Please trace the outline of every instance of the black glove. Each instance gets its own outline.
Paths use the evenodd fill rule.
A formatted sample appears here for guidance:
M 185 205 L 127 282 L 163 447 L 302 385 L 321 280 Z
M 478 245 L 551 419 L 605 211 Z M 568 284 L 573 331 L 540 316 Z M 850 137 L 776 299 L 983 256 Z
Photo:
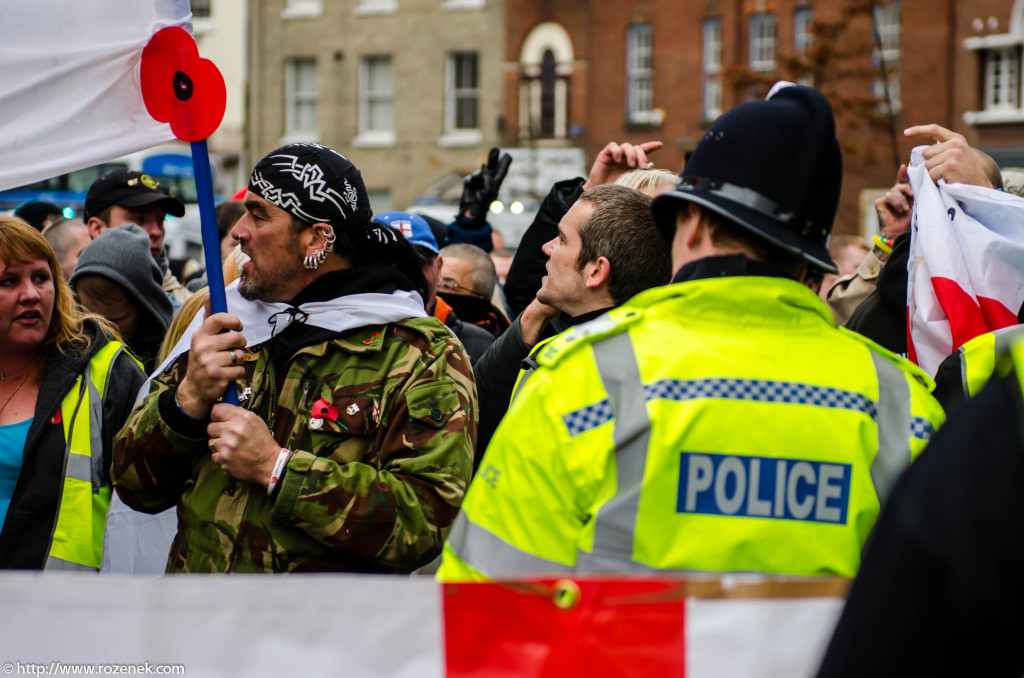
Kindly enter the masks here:
M 490 150 L 487 164 L 464 179 L 464 186 L 459 207 L 459 216 L 466 216 L 475 221 L 484 221 L 490 205 L 497 197 L 501 185 L 507 173 L 512 160 L 511 156 L 507 153 L 501 154 L 499 159 L 500 148 L 495 147 Z

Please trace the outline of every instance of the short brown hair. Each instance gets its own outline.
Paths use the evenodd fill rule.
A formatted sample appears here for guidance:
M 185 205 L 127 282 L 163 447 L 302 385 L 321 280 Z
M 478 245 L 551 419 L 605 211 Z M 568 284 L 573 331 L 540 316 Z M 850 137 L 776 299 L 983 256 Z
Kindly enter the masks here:
M 779 247 L 756 235 L 751 231 L 691 201 L 688 206 L 691 211 L 696 210 L 702 214 L 709 224 L 711 242 L 717 246 L 730 245 L 743 247 L 752 253 L 754 259 L 773 266 L 786 276 L 799 281 L 807 279 L 821 280 L 825 272 L 803 259 Z
M 580 271 L 586 264 L 604 256 L 610 263 L 609 293 L 616 304 L 621 304 L 642 291 L 668 283 L 671 275 L 670 249 L 656 227 L 651 208 L 651 198 L 635 189 L 615 184 L 605 184 L 586 190 L 578 199 L 592 205 L 595 209 L 589 220 L 579 227 L 581 246 L 576 265 Z

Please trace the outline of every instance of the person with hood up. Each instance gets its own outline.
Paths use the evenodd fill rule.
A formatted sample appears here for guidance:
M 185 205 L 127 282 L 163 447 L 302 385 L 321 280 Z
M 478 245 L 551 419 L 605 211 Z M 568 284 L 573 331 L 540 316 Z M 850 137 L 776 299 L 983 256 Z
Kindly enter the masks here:
M 172 303 L 162 289 L 162 272 L 150 253 L 149 236 L 137 225 L 132 224 L 117 228 L 105 230 L 83 250 L 69 282 L 84 308 L 105 318 L 117 327 L 119 333 L 132 352 L 142 361 L 147 372 L 153 369 L 160 346 L 173 315 Z

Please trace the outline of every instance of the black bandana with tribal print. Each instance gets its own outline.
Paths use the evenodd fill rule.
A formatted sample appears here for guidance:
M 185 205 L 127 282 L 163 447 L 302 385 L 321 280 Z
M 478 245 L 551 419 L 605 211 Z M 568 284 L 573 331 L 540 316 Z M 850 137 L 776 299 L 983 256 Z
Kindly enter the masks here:
M 256 164 L 249 181 L 249 190 L 307 223 L 326 223 L 336 227 L 363 228 L 369 227 L 372 214 L 366 190 L 359 170 L 346 158 L 330 148 L 315 143 L 298 143 L 282 147 L 270 153 Z

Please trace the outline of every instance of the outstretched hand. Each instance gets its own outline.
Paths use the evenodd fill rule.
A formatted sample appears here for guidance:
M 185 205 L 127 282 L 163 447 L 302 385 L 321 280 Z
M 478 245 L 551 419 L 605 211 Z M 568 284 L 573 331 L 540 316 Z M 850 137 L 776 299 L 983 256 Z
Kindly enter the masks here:
M 646 155 L 663 147 L 663 143 L 659 141 L 650 141 L 636 145 L 628 143 L 619 144 L 615 142 L 609 142 L 601 151 L 596 158 L 586 182 L 583 186 L 584 190 L 600 185 L 614 182 L 620 175 L 630 170 L 652 166 Z
M 909 127 L 904 133 L 907 138 L 931 140 L 935 142 L 923 150 L 925 166 L 934 182 L 941 178 L 948 183 L 962 183 L 994 188 L 994 184 L 989 177 L 990 171 L 999 170 L 991 158 L 970 146 L 963 135 L 951 131 L 936 124 Z
M 464 179 L 463 191 L 460 201 L 459 214 L 474 220 L 484 220 L 491 203 L 496 199 L 503 181 L 513 160 L 508 153 L 501 154 L 499 148 L 494 147 L 490 149 L 487 163 Z

